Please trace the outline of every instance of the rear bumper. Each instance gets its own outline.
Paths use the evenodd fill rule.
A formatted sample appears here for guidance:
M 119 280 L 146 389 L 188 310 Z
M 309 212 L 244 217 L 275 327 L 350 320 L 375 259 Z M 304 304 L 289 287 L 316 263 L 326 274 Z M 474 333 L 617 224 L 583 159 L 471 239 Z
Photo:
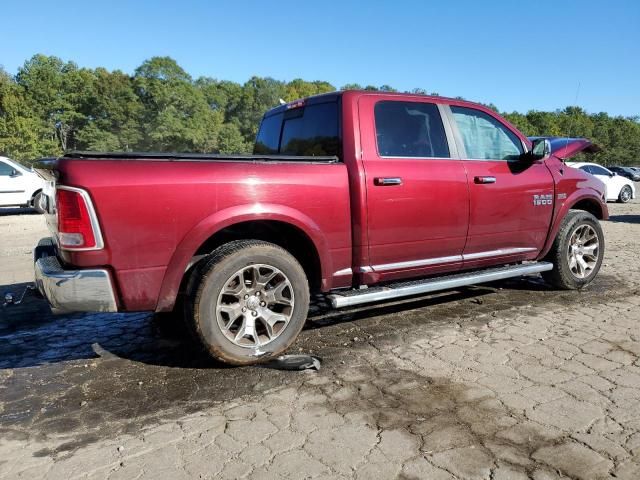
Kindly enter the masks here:
M 110 273 L 105 269 L 94 269 L 64 270 L 55 254 L 55 248 L 51 239 L 46 238 L 41 240 L 34 251 L 34 260 L 35 280 L 38 290 L 48 301 L 53 313 L 88 312 L 118 312 L 114 288 Z

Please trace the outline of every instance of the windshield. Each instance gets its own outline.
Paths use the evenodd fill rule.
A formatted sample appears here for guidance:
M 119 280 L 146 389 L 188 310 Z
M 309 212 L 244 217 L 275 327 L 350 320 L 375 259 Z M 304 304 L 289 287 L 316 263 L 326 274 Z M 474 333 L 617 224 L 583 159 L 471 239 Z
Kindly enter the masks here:
M 297 156 L 339 156 L 340 152 L 338 102 L 332 101 L 324 103 L 313 104 L 284 111 L 264 117 L 258 133 L 253 154 L 275 155 L 279 154 Z

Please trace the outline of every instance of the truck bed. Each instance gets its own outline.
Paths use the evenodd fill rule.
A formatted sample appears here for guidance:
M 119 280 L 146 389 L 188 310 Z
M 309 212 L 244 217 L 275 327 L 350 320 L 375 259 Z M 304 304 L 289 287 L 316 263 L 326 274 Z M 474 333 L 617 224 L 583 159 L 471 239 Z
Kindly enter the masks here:
M 53 190 L 56 183 L 86 190 L 93 202 L 105 245 L 103 250 L 70 252 L 60 251 L 60 259 L 66 265 L 83 268 L 106 267 L 112 269 L 125 310 L 155 310 L 173 302 L 182 275 L 195 252 L 201 252 L 210 237 L 233 223 L 246 222 L 285 222 L 299 228 L 315 245 L 323 267 L 321 288 L 325 289 L 351 285 L 351 219 L 347 167 L 335 157 L 300 157 L 249 155 L 221 155 L 158 153 L 115 153 L 73 152 L 59 158 L 36 165 L 36 170 L 51 182 L 47 190 L 51 207 L 46 217 L 55 239 L 56 221 Z

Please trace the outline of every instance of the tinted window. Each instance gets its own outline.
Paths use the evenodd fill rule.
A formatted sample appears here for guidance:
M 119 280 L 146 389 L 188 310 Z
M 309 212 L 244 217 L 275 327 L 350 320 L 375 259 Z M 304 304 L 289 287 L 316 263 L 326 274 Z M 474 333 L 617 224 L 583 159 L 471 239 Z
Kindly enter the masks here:
M 443 124 L 437 106 L 433 104 L 414 102 L 388 101 L 382 101 L 375 104 L 375 118 L 377 147 L 380 156 L 393 157 L 431 157 L 446 158 L 450 156 Z
M 582 166 L 578 168 L 580 169 L 587 172 L 588 173 L 592 173 L 590 166 L 584 165 L 586 166 Z
M 469 108 L 454 106 L 450 107 L 461 135 L 466 151 L 467 158 L 474 159 L 513 160 L 518 159 L 523 152 L 522 144 L 519 138 L 510 130 L 492 116 L 481 111 Z
M 601 167 L 593 165 L 591 165 L 590 168 L 590 173 L 591 173 L 595 175 L 602 175 L 607 176 L 609 175 L 609 171 Z
M 338 135 L 338 118 L 337 103 L 333 102 L 314 105 L 287 111 L 284 116 L 280 153 L 288 155 L 323 156 L 338 155 L 339 142 Z
M 282 113 L 263 118 L 254 149 L 254 153 L 267 155 L 272 154 L 277 154 L 278 152 L 282 120 L 283 114 Z
M 259 154 L 275 154 L 307 156 L 339 156 L 340 145 L 338 119 L 338 103 L 333 101 L 328 103 L 314 104 L 299 108 L 295 108 L 263 119 L 257 138 L 254 153 Z
M 12 173 L 14 169 L 13 167 L 3 162 L 0 162 L 0 176 L 10 176 Z

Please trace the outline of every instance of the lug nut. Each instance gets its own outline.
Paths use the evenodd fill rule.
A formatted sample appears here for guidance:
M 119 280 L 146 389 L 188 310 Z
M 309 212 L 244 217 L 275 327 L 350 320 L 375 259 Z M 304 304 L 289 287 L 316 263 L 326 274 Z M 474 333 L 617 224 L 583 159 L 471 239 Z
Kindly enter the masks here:
M 258 315 L 259 314 L 255 311 L 252 311 L 252 314 L 254 317 Z
M 246 310 L 246 307 L 242 307 L 242 312 L 246 312 L 247 308 Z
M 245 300 L 249 298 L 249 295 L 247 294 L 245 294 L 244 298 Z
M 266 306 L 266 302 L 262 301 L 261 303 L 260 301 L 260 306 L 263 307 L 265 307 Z
M 256 293 L 256 296 L 260 296 L 261 294 L 260 290 L 259 292 L 258 290 Z

